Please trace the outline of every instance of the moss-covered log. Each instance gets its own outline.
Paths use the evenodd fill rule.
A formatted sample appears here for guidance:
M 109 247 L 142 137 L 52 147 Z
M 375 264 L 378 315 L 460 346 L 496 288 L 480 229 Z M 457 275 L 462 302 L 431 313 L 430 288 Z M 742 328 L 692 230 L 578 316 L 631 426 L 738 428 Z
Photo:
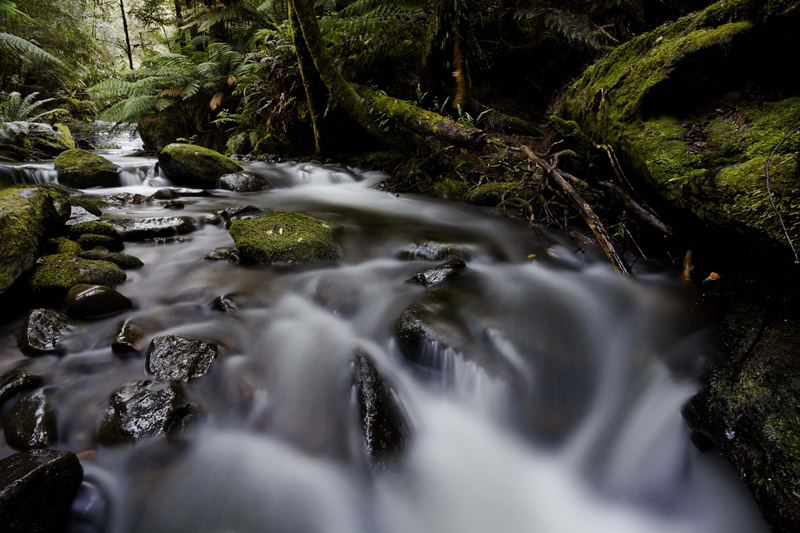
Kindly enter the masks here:
M 457 123 L 451 119 L 430 111 L 425 110 L 407 102 L 391 97 L 362 85 L 353 85 L 357 94 L 371 103 L 374 111 L 387 116 L 416 133 L 437 138 L 450 144 L 475 150 L 482 150 L 486 143 L 486 136 L 482 131 L 472 126 Z

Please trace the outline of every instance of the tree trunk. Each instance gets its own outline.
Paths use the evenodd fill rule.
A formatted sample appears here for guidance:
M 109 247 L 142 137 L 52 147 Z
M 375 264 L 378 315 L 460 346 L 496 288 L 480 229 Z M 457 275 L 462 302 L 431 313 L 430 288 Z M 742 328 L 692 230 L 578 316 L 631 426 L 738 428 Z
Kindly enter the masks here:
M 301 75 L 303 82 L 312 123 L 315 141 L 315 147 L 318 154 L 324 151 L 326 147 L 326 137 L 323 123 L 328 91 L 315 66 L 302 33 L 298 19 L 290 1 L 287 7 L 291 33 Z
M 404 147 L 397 137 L 382 130 L 373 117 L 369 109 L 338 70 L 329 53 L 325 42 L 322 36 L 314 10 L 309 0 L 290 0 L 298 21 L 310 55 L 322 80 L 329 89 L 331 94 L 347 113 L 366 130 L 386 145 L 403 150 Z
M 132 50 L 125 11 L 123 0 L 119 0 L 120 9 L 121 9 L 122 18 L 126 41 L 126 46 L 125 50 L 127 54 L 129 61 L 129 66 L 132 71 L 134 68 L 132 58 Z

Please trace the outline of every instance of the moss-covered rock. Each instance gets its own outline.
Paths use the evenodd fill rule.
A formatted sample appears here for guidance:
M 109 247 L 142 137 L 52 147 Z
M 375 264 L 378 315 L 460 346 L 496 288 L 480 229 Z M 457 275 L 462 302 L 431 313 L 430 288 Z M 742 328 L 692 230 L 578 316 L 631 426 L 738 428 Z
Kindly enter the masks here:
M 55 161 L 55 169 L 58 175 L 59 182 L 72 187 L 83 188 L 112 186 L 119 183 L 118 173 L 113 163 L 102 157 L 80 149 L 72 149 L 61 153 Z
M 53 255 L 64 254 L 77 257 L 83 252 L 82 248 L 75 242 L 63 237 L 61 237 L 48 239 L 44 248 L 48 255 Z
M 567 119 L 574 120 L 593 141 L 612 146 L 622 163 L 638 176 L 678 214 L 685 213 L 689 221 L 700 219 L 714 235 L 749 239 L 750 244 L 789 250 L 779 218 L 770 205 L 766 184 L 765 165 L 774 147 L 800 123 L 800 98 L 781 96 L 792 93 L 786 83 L 782 64 L 774 51 L 793 47 L 794 29 L 800 18 L 800 1 L 758 2 L 751 0 L 734 0 L 714 4 L 707 9 L 640 36 L 614 50 L 604 61 L 589 68 L 568 92 L 564 112 Z M 792 137 L 778 151 L 771 163 L 771 189 L 792 238 L 800 242 L 800 139 Z M 556 122 L 565 127 L 571 123 Z
M 105 235 L 83 234 L 78 238 L 78 245 L 84 250 L 88 251 L 93 249 L 96 247 L 103 247 L 107 249 L 116 250 L 121 249 L 121 241 Z
M 102 235 L 117 239 L 121 242 L 123 236 L 121 232 L 111 225 L 100 221 L 92 221 L 75 224 L 69 227 L 69 236 L 73 239 L 77 239 L 82 235 L 89 234 Z
M 335 223 L 319 220 L 299 213 L 281 212 L 273 212 L 257 219 L 234 221 L 230 228 L 230 233 L 245 262 L 261 264 L 287 264 L 314 261 L 330 261 L 339 259 L 340 254 L 332 233 L 339 226 Z
M 257 142 L 252 151 L 253 154 L 260 155 L 282 154 L 290 151 L 292 147 L 288 139 L 282 135 L 274 133 L 268 133 Z
M 103 212 L 102 207 L 108 204 L 96 198 L 80 197 L 71 197 L 70 200 L 71 205 L 77 207 L 81 207 L 93 215 L 98 216 L 102 216 Z
M 65 292 L 72 287 L 79 284 L 102 285 L 114 287 L 126 281 L 126 275 L 116 264 L 105 261 L 91 261 L 65 254 L 59 255 L 50 255 L 42 257 L 33 271 L 30 281 L 32 289 L 37 292 Z
M 10 188 L 0 191 L 0 293 L 5 292 L 22 273 L 33 267 L 41 241 L 49 231 L 53 231 L 61 224 L 62 220 L 55 207 L 53 193 L 39 188 Z
M 462 180 L 451 178 L 450 178 L 437 182 L 434 186 L 431 192 L 432 195 L 439 198 L 448 199 L 461 199 L 469 192 L 469 187 Z
M 183 183 L 201 187 L 215 187 L 217 179 L 224 175 L 242 171 L 243 169 L 238 163 L 227 157 L 207 148 L 185 144 L 174 143 L 165 147 L 159 154 L 159 165 L 169 179 L 176 183 Z
M 101 246 L 98 246 L 90 251 L 80 253 L 80 257 L 84 259 L 99 261 L 105 261 L 113 263 L 125 270 L 139 268 L 145 265 L 138 257 L 116 252 L 111 252 L 107 249 Z

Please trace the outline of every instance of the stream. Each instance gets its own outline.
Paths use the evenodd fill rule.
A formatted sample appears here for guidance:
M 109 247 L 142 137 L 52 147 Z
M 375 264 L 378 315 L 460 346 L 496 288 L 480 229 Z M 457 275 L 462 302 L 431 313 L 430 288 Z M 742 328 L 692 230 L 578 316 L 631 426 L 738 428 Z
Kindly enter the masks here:
M 768 531 L 754 502 L 735 472 L 714 450 L 702 455 L 692 443 L 679 409 L 696 390 L 715 348 L 709 322 L 695 306 L 701 295 L 664 267 L 639 259 L 633 280 L 616 275 L 600 253 L 559 236 L 466 204 L 381 191 L 382 174 L 332 165 L 252 163 L 243 167 L 270 180 L 271 190 L 247 194 L 214 189 L 211 196 L 182 198 L 186 208 L 174 212 L 157 203 L 104 209 L 103 219 L 188 215 L 198 228 L 179 239 L 126 243 L 124 251 L 146 263 L 116 289 L 134 301 L 136 308 L 109 317 L 74 322 L 63 341 L 67 354 L 25 357 L 15 345 L 23 317 L 0 326 L 0 375 L 16 366 L 44 377 L 56 398 L 59 438 L 56 448 L 97 454 L 81 461 L 86 477 L 72 509 L 70 533 L 165 533 L 533 533 L 756 533 Z M 155 336 L 174 335 L 216 343 L 222 348 L 209 373 L 185 384 L 191 400 L 203 413 L 176 443 L 156 437 L 134 445 L 105 447 L 96 444 L 97 427 L 113 391 L 148 377 L 143 357 L 114 354 L 110 345 L 122 322 L 132 318 L 146 325 L 145 347 Z M 253 266 L 203 259 L 211 249 L 234 246 L 226 228 L 206 222 L 208 217 L 237 204 L 251 204 L 266 211 L 295 211 L 339 223 L 340 262 L 287 266 Z M 404 280 L 451 257 L 464 258 L 468 268 L 443 283 L 473 341 L 458 350 L 430 343 L 417 362 L 402 357 L 394 325 L 405 309 L 424 298 L 426 290 Z M 365 460 L 350 375 L 355 351 L 367 352 L 402 409 L 409 426 L 409 441 L 399 459 L 378 469 Z M 121 188 L 88 190 L 93 196 L 126 191 L 147 195 L 171 184 L 154 168 L 154 159 L 125 157 L 122 149 L 98 151 L 120 167 Z M 57 180 L 51 162 L 0 168 L 6 182 L 45 182 Z M 213 300 L 226 295 L 239 310 L 228 315 L 212 309 Z M 502 372 L 467 353 L 483 353 L 509 370 Z M 15 452 L 1 443 L 0 459 Z

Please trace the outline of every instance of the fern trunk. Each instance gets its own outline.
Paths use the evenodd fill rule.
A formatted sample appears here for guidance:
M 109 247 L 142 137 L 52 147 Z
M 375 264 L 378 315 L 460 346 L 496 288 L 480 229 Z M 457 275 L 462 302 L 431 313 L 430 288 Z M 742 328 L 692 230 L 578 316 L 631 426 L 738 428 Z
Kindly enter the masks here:
M 372 116 L 369 108 L 356 93 L 338 70 L 329 53 L 318 24 L 317 18 L 310 0 L 291 0 L 293 10 L 297 17 L 309 53 L 323 82 L 328 88 L 332 96 L 351 117 L 370 133 L 385 144 L 402 150 L 404 147 L 398 138 L 382 130 Z

